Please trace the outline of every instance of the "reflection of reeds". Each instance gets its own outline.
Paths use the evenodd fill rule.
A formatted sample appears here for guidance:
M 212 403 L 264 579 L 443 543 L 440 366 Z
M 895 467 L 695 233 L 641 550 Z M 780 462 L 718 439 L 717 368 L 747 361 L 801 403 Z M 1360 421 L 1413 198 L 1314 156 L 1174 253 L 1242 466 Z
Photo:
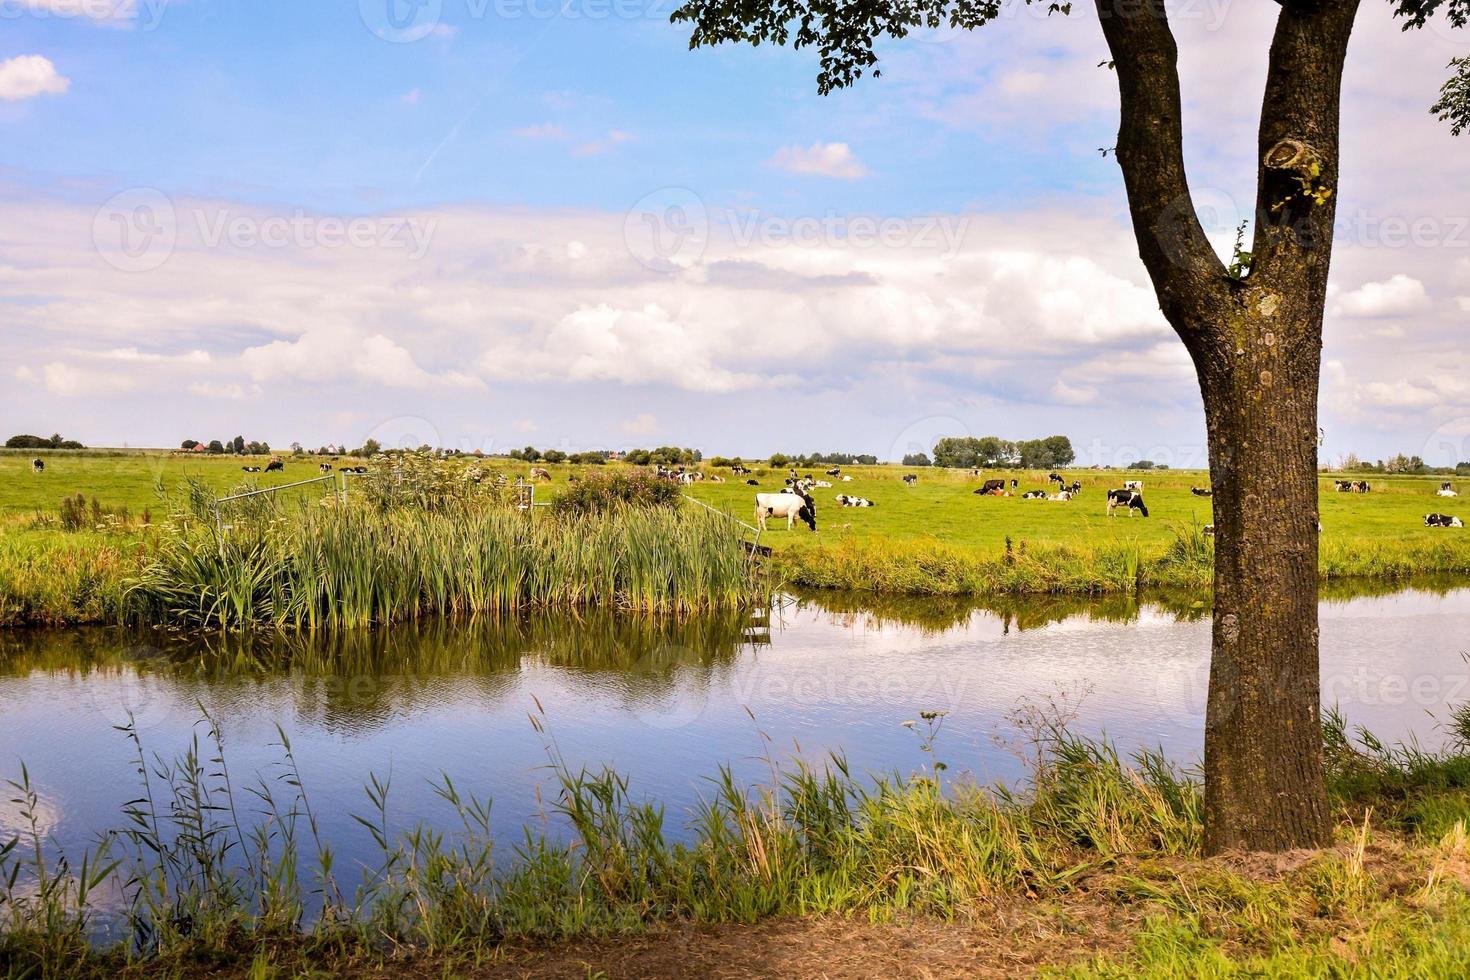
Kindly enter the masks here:
M 135 622 L 238 628 L 253 625 L 296 628 L 349 628 L 419 619 L 426 616 L 501 613 L 519 609 L 599 607 L 650 613 L 678 613 L 747 606 L 761 594 L 730 522 L 706 513 L 631 509 L 567 520 L 530 516 L 504 508 L 470 507 L 434 512 L 347 507 L 306 511 L 297 518 L 266 523 L 242 523 L 219 533 L 177 533 L 166 539 L 128 594 L 128 614 Z

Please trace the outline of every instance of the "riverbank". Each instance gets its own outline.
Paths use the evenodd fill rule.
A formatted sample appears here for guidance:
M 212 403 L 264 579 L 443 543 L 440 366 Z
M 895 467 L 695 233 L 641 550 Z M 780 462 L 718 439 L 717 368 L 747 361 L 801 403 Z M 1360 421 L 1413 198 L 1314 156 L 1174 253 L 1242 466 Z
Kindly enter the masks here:
M 33 859 L 26 816 L 37 808 L 27 775 L 16 781 L 20 831 L 0 862 L 0 967 L 41 976 L 487 976 L 690 975 L 691 965 L 707 964 L 711 975 L 847 976 L 962 972 L 1083 977 L 1254 975 L 1458 976 L 1470 967 L 1470 756 L 1354 743 L 1330 714 L 1323 724 L 1337 841 L 1322 852 L 1201 858 L 1200 787 L 1193 777 L 1151 753 L 1124 761 L 1108 746 L 1041 721 L 1033 728 L 1034 770 L 1025 788 L 987 788 L 945 780 L 940 717 L 915 719 L 935 762 L 924 771 L 872 781 L 844 768 L 777 770 L 765 786 L 739 787 L 721 773 L 709 802 L 691 817 L 692 842 L 670 844 L 661 807 L 641 801 L 613 771 L 573 771 L 552 754 L 559 790 L 547 806 L 571 831 L 565 842 L 531 829 L 508 862 L 494 862 L 480 815 L 489 804 L 441 782 L 438 795 L 464 817 L 464 832 L 447 839 L 392 825 L 388 782 L 369 780 L 361 827 L 379 841 L 381 861 L 361 873 L 336 870 L 315 831 L 306 787 L 293 775 L 246 806 L 231 786 L 223 741 L 206 735 L 196 754 L 161 767 L 109 844 L 63 869 L 56 855 Z M 115 934 L 143 938 L 143 947 L 89 943 L 101 921 L 89 900 L 116 874 L 133 884 Z M 300 772 L 283 737 L 284 771 Z

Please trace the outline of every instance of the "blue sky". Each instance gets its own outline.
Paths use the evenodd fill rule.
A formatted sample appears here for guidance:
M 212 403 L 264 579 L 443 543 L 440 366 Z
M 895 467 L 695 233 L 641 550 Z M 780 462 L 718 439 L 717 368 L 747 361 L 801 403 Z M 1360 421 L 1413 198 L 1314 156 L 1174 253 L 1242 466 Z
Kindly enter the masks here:
M 1157 314 L 1128 229 L 1116 166 L 1098 153 L 1116 131 L 1116 99 L 1095 23 L 1018 6 L 977 36 L 929 35 L 883 46 L 884 77 L 826 98 L 816 95 L 814 52 L 745 48 L 687 51 L 687 29 L 667 23 L 668 4 L 460 0 L 287 3 L 264 0 L 0 0 L 0 359 L 8 376 L 0 416 L 11 429 L 61 430 L 92 443 L 164 444 L 234 434 L 315 444 L 416 427 L 453 446 L 686 444 L 744 454 L 841 448 L 881 454 L 939 434 L 1070 435 L 1102 462 L 1142 455 L 1197 462 L 1203 431 L 1189 366 Z M 1470 205 L 1464 149 L 1426 115 L 1444 62 L 1470 45 L 1447 29 L 1407 39 L 1373 9 L 1359 27 L 1345 97 L 1344 232 L 1330 307 L 1323 404 L 1329 454 L 1470 449 L 1470 373 L 1461 328 L 1470 311 L 1470 231 L 1455 232 Z M 1194 0 L 1175 11 L 1183 55 L 1193 184 L 1223 248 L 1253 186 L 1254 115 L 1271 23 L 1267 7 Z M 122 261 L 108 236 L 166 211 L 169 236 L 159 264 Z M 699 246 L 670 260 L 639 253 L 640 221 L 700 220 Z M 357 246 L 321 244 L 353 218 L 368 222 Z M 1384 246 L 1384 228 L 1430 222 L 1430 233 Z M 889 222 L 890 239 L 865 241 L 863 223 Z M 1420 170 L 1413 187 L 1396 177 L 1408 155 Z M 411 28 L 387 29 L 390 2 Z M 285 226 L 278 246 L 258 241 Z

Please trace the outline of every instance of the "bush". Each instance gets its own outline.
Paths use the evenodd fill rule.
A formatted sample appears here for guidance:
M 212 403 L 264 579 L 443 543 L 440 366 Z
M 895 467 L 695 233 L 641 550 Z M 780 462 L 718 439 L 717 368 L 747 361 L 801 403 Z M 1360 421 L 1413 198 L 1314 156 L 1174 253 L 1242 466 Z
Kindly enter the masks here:
M 17 449 L 84 449 L 83 444 L 75 440 L 64 439 L 59 433 L 48 438 L 25 434 L 20 434 L 10 437 L 5 444 L 6 448 Z
M 620 507 L 655 508 L 675 508 L 681 502 L 681 492 L 678 484 L 649 474 L 624 471 L 594 475 L 573 484 L 553 502 L 553 511 L 558 514 L 578 516 L 601 513 Z

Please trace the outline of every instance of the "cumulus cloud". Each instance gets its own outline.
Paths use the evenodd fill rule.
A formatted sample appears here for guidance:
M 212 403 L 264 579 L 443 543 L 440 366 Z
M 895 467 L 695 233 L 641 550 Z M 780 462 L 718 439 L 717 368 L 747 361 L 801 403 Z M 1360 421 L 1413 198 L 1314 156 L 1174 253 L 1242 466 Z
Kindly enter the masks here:
M 40 55 L 21 55 L 0 62 L 0 101 L 20 101 L 47 94 L 58 95 L 65 93 L 70 85 L 70 80 L 61 75 L 49 59 Z
M 871 172 L 853 153 L 848 144 L 843 142 L 816 143 L 806 147 L 789 146 L 779 149 L 770 159 L 770 165 L 791 173 L 851 180 L 868 176 Z
M 1429 308 L 1430 302 L 1425 286 L 1421 281 L 1403 274 L 1397 274 L 1385 281 L 1367 283 L 1338 297 L 1334 306 L 1335 313 L 1340 316 L 1370 318 L 1404 316 L 1421 312 Z

